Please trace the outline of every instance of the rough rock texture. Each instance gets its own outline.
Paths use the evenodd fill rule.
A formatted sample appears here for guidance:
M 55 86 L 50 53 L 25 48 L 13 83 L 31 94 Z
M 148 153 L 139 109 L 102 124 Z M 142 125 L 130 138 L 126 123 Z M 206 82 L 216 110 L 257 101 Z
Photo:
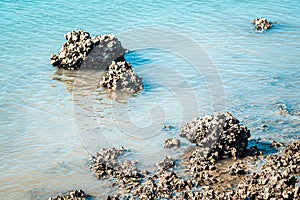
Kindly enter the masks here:
M 283 143 L 279 142 L 273 140 L 271 146 L 277 148 L 282 147 L 285 145 Z
M 236 157 L 241 156 L 245 153 L 248 142 L 248 138 L 250 137 L 250 132 L 247 127 L 240 124 L 239 121 L 228 112 L 224 113 L 217 113 L 213 115 L 202 118 L 196 118 L 191 122 L 184 125 L 181 129 L 180 136 L 187 138 L 190 142 L 195 143 L 200 147 L 199 152 L 203 157 L 210 157 L 210 155 L 217 152 L 217 158 L 228 157 Z
M 99 179 L 104 178 L 117 178 L 119 182 L 119 187 L 125 188 L 126 189 L 130 189 L 139 185 L 141 174 L 140 174 L 135 166 L 138 163 L 134 161 L 130 161 L 126 160 L 122 162 L 119 161 L 118 158 L 120 155 L 124 154 L 125 150 L 123 147 L 118 149 L 114 148 L 104 148 L 97 152 L 95 156 L 92 156 L 91 163 L 91 168 Z
M 239 162 L 235 162 L 232 166 L 228 167 L 227 172 L 231 175 L 239 175 L 246 174 L 246 170 L 245 170 L 246 168 L 245 163 L 242 161 L 237 161 Z
M 263 31 L 271 28 L 272 27 L 272 23 L 267 21 L 267 19 L 265 18 L 259 18 L 252 21 L 252 22 L 254 25 L 256 30 L 259 31 Z
M 280 170 L 284 169 L 286 170 L 285 172 L 289 174 L 294 173 L 300 173 L 300 141 L 294 141 L 289 145 L 288 145 L 284 151 L 284 155 L 280 156 L 281 155 L 270 155 L 266 157 L 266 159 L 267 163 L 264 166 L 264 168 L 270 168 L 274 170 Z
M 84 191 L 80 190 L 74 190 L 76 191 L 71 191 L 66 193 L 66 194 L 60 196 L 60 195 L 56 197 L 50 197 L 49 200 L 85 200 L 87 197 Z
M 224 168 L 220 169 L 220 165 L 213 167 L 209 167 L 215 161 L 211 160 L 207 162 L 211 162 L 210 163 L 197 172 L 198 176 L 185 176 L 185 178 L 180 177 L 174 170 L 174 167 L 172 161 L 169 157 L 167 157 L 158 163 L 164 163 L 160 167 L 164 169 L 143 178 L 140 184 L 133 188 L 131 188 L 124 193 L 120 193 L 113 196 L 109 196 L 107 199 L 111 200 L 124 199 L 122 200 L 137 199 L 141 199 L 145 200 L 152 199 L 173 199 L 177 200 L 196 199 L 261 199 L 299 199 L 299 195 L 300 191 L 299 186 L 295 185 L 298 181 L 286 167 L 276 169 L 269 167 L 259 172 L 253 172 L 250 174 L 246 174 L 246 168 L 244 160 L 237 161 L 228 167 L 223 171 Z M 295 141 L 286 148 L 284 156 L 288 155 L 291 156 L 295 154 L 299 155 L 300 141 Z M 236 177 L 234 180 L 238 183 L 228 185 L 228 187 L 223 187 L 221 182 L 230 177 Z M 197 158 L 193 157 L 193 159 L 201 159 L 199 160 L 194 160 L 196 165 L 204 159 L 209 159 L 198 156 L 197 147 L 194 152 Z M 218 177 L 215 175 L 225 175 L 227 174 L 226 178 L 224 177 Z M 295 165 L 291 161 L 288 165 L 289 166 Z M 212 157 L 217 157 L 216 155 L 212 155 Z M 165 163 L 171 163 L 170 165 Z
M 109 67 L 108 67 L 106 72 L 105 72 L 99 85 L 106 88 L 110 91 L 124 91 L 132 93 L 138 92 L 142 90 L 143 89 L 143 85 L 142 78 L 136 75 L 136 73 L 132 70 L 131 65 L 131 64 L 125 61 L 121 61 L 117 62 L 113 61 Z
M 165 140 L 163 147 L 166 148 L 178 148 L 180 145 L 180 140 L 176 138 L 169 138 Z
M 173 159 L 169 156 L 166 156 L 164 159 L 158 162 L 157 166 L 160 172 L 161 171 L 169 169 L 173 167 L 175 163 Z
M 52 54 L 50 58 L 50 64 L 62 68 L 70 70 L 76 70 L 80 68 L 99 69 L 106 69 L 107 67 L 112 61 L 117 59 L 125 54 L 125 50 L 122 46 L 120 42 L 114 35 L 110 34 L 93 37 L 90 37 L 90 34 L 81 30 L 77 31 L 73 31 L 66 34 L 65 38 L 67 41 L 62 47 L 57 55 Z

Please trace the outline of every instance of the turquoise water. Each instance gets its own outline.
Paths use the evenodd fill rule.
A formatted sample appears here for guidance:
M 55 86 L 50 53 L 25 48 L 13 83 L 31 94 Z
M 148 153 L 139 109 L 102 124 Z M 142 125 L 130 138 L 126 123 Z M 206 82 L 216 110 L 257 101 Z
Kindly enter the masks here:
M 104 181 L 98 181 L 88 169 L 88 155 L 105 146 L 124 146 L 132 149 L 130 156 L 141 161 L 147 167 L 165 155 L 179 153 L 165 150 L 161 147 L 165 138 L 176 136 L 181 125 L 198 115 L 203 116 L 212 112 L 228 110 L 250 128 L 253 138 L 268 138 L 283 141 L 289 141 L 300 137 L 300 122 L 297 114 L 300 110 L 300 16 L 300 1 L 271 1 L 267 0 L 250 2 L 240 1 L 163 1 L 75 1 L 6 1 L 0 0 L 0 24 L 1 30 L 0 45 L 0 114 L 0 156 L 0 199 L 42 199 L 68 190 L 81 188 L 100 199 L 104 197 L 111 191 Z M 98 73 L 81 71 L 76 73 L 57 72 L 48 62 L 50 54 L 58 52 L 64 41 L 63 35 L 69 31 L 82 29 L 94 35 L 105 33 L 114 33 L 121 41 L 124 47 L 134 51 L 127 55 L 127 59 L 132 63 L 135 71 L 142 76 L 145 84 L 145 91 L 134 97 L 113 99 L 102 89 L 97 88 Z M 251 20 L 262 16 L 278 23 L 274 28 L 263 33 L 254 32 Z M 284 105 L 290 113 L 280 113 L 279 105 Z M 175 126 L 170 130 L 162 129 L 165 124 Z M 183 147 L 189 143 L 183 140 Z

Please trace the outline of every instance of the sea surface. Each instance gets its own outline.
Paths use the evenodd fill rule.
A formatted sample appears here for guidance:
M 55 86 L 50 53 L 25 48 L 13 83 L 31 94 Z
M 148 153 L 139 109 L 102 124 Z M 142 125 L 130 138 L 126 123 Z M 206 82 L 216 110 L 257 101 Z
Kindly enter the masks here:
M 182 146 L 180 150 L 168 150 L 161 148 L 165 139 L 171 137 L 179 137 L 180 126 L 198 116 L 203 116 L 217 112 L 230 112 L 250 129 L 252 138 L 288 142 L 300 138 L 300 2 L 267 0 L 244 1 L 230 0 L 222 1 L 180 0 L 157 1 L 153 0 L 114 1 L 110 0 L 88 1 L 71 0 L 67 1 L 0 0 L 0 190 L 0 199 L 44 199 L 69 190 L 82 189 L 102 200 L 113 191 L 107 181 L 99 181 L 89 169 L 89 156 L 104 147 L 124 147 L 130 149 L 127 158 L 139 160 L 142 167 L 149 168 L 166 155 L 174 156 L 191 144 L 181 138 Z M 127 96 L 123 94 L 109 94 L 102 88 L 97 87 L 101 75 L 101 71 L 87 71 L 69 72 L 57 70 L 49 64 L 49 56 L 58 52 L 64 42 L 64 34 L 70 31 L 80 29 L 90 32 L 92 36 L 108 33 L 114 33 L 125 48 L 129 49 L 126 59 L 131 62 L 135 72 L 143 77 L 145 88 L 142 92 L 133 96 Z M 273 29 L 263 32 L 256 32 L 250 21 L 259 17 L 267 17 L 268 21 L 277 22 Z

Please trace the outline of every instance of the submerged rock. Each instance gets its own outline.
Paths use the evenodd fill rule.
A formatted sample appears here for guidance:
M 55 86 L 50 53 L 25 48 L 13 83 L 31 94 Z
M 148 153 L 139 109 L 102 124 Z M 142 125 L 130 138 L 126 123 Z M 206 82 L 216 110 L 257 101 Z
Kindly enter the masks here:
M 176 138 L 169 138 L 165 140 L 163 147 L 166 148 L 178 148 L 180 145 L 180 140 Z
M 217 151 L 217 158 L 228 157 L 237 157 L 241 156 L 245 154 L 248 142 L 248 138 L 250 137 L 250 132 L 247 127 L 240 124 L 239 121 L 228 112 L 224 113 L 217 113 L 213 115 L 207 116 L 203 118 L 197 118 L 186 124 L 181 128 L 180 136 L 187 138 L 191 142 L 202 148 L 200 148 L 198 150 L 202 157 L 209 157 Z
M 113 61 L 109 67 L 108 67 L 101 80 L 99 85 L 106 88 L 110 91 L 124 91 L 132 93 L 138 92 L 142 90 L 143 89 L 143 85 L 142 78 L 140 77 L 133 71 L 130 63 L 125 61 L 118 61 L 120 62 Z
M 61 195 L 56 196 L 58 197 L 50 197 L 49 200 L 84 200 L 88 197 L 87 196 L 83 190 L 74 190 L 76 191 L 72 191 L 65 193 L 67 194 Z
M 66 34 L 65 38 L 67 41 L 62 47 L 57 55 L 52 54 L 50 58 L 50 64 L 59 68 L 62 68 L 70 70 L 78 70 L 79 68 L 100 69 L 106 69 L 109 64 L 113 61 L 124 55 L 126 50 L 122 47 L 121 43 L 114 35 L 110 34 L 100 35 L 102 36 L 90 37 L 90 33 L 80 30 L 78 31 L 73 31 Z
M 263 31 L 271 28 L 272 27 L 272 23 L 270 22 L 265 18 L 259 18 L 252 21 L 252 22 L 254 25 L 256 30 L 259 31 Z

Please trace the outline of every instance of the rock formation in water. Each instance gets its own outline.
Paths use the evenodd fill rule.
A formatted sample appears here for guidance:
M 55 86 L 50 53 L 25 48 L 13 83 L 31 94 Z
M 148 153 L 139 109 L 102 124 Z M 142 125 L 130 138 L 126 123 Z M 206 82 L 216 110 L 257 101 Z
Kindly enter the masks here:
M 244 126 L 239 123 L 239 121 L 228 112 L 224 113 L 217 113 L 213 115 L 202 118 L 197 118 L 190 122 L 185 124 L 181 129 L 180 136 L 187 138 L 190 142 L 195 143 L 199 146 L 199 153 L 204 157 L 208 157 L 213 154 L 218 154 L 216 155 L 218 158 L 227 157 L 237 157 L 242 155 L 245 153 L 250 135 L 250 131 Z
M 119 187 L 124 188 L 132 188 L 137 185 L 139 185 L 141 175 L 138 171 L 135 165 L 138 164 L 134 161 L 132 161 L 126 160 L 122 162 L 118 160 L 119 156 L 125 153 L 126 150 L 122 147 L 123 148 L 104 148 L 99 151 L 95 156 L 92 156 L 91 161 L 91 167 L 90 167 L 95 173 L 98 179 L 107 178 L 114 178 L 118 179 Z
M 265 18 L 259 18 L 252 21 L 252 22 L 254 25 L 256 30 L 259 31 L 263 31 L 271 28 L 272 27 L 272 23 L 270 22 Z
M 113 61 L 109 67 L 108 67 L 101 80 L 99 85 L 106 88 L 110 91 L 124 91 L 132 93 L 138 92 L 142 90 L 143 90 L 143 85 L 142 78 L 137 75 L 132 69 L 130 63 L 125 61 L 118 61 L 120 62 Z
M 102 36 L 90 37 L 90 33 L 81 30 L 77 31 L 73 31 L 66 34 L 65 38 L 67 41 L 61 48 L 57 55 L 52 54 L 50 58 L 50 64 L 58 67 L 70 70 L 78 70 L 79 68 L 98 69 L 106 69 L 108 65 L 110 65 L 113 60 L 115 60 L 124 55 L 126 50 L 122 47 L 121 43 L 114 35 L 110 34 L 100 35 Z
M 85 200 L 89 197 L 85 194 L 85 192 L 81 190 L 74 190 L 76 191 L 72 191 L 65 193 L 67 194 L 56 196 L 58 197 L 50 197 L 49 200 Z
M 176 138 L 170 138 L 166 139 L 163 145 L 164 148 L 178 148 L 180 145 L 180 140 Z

